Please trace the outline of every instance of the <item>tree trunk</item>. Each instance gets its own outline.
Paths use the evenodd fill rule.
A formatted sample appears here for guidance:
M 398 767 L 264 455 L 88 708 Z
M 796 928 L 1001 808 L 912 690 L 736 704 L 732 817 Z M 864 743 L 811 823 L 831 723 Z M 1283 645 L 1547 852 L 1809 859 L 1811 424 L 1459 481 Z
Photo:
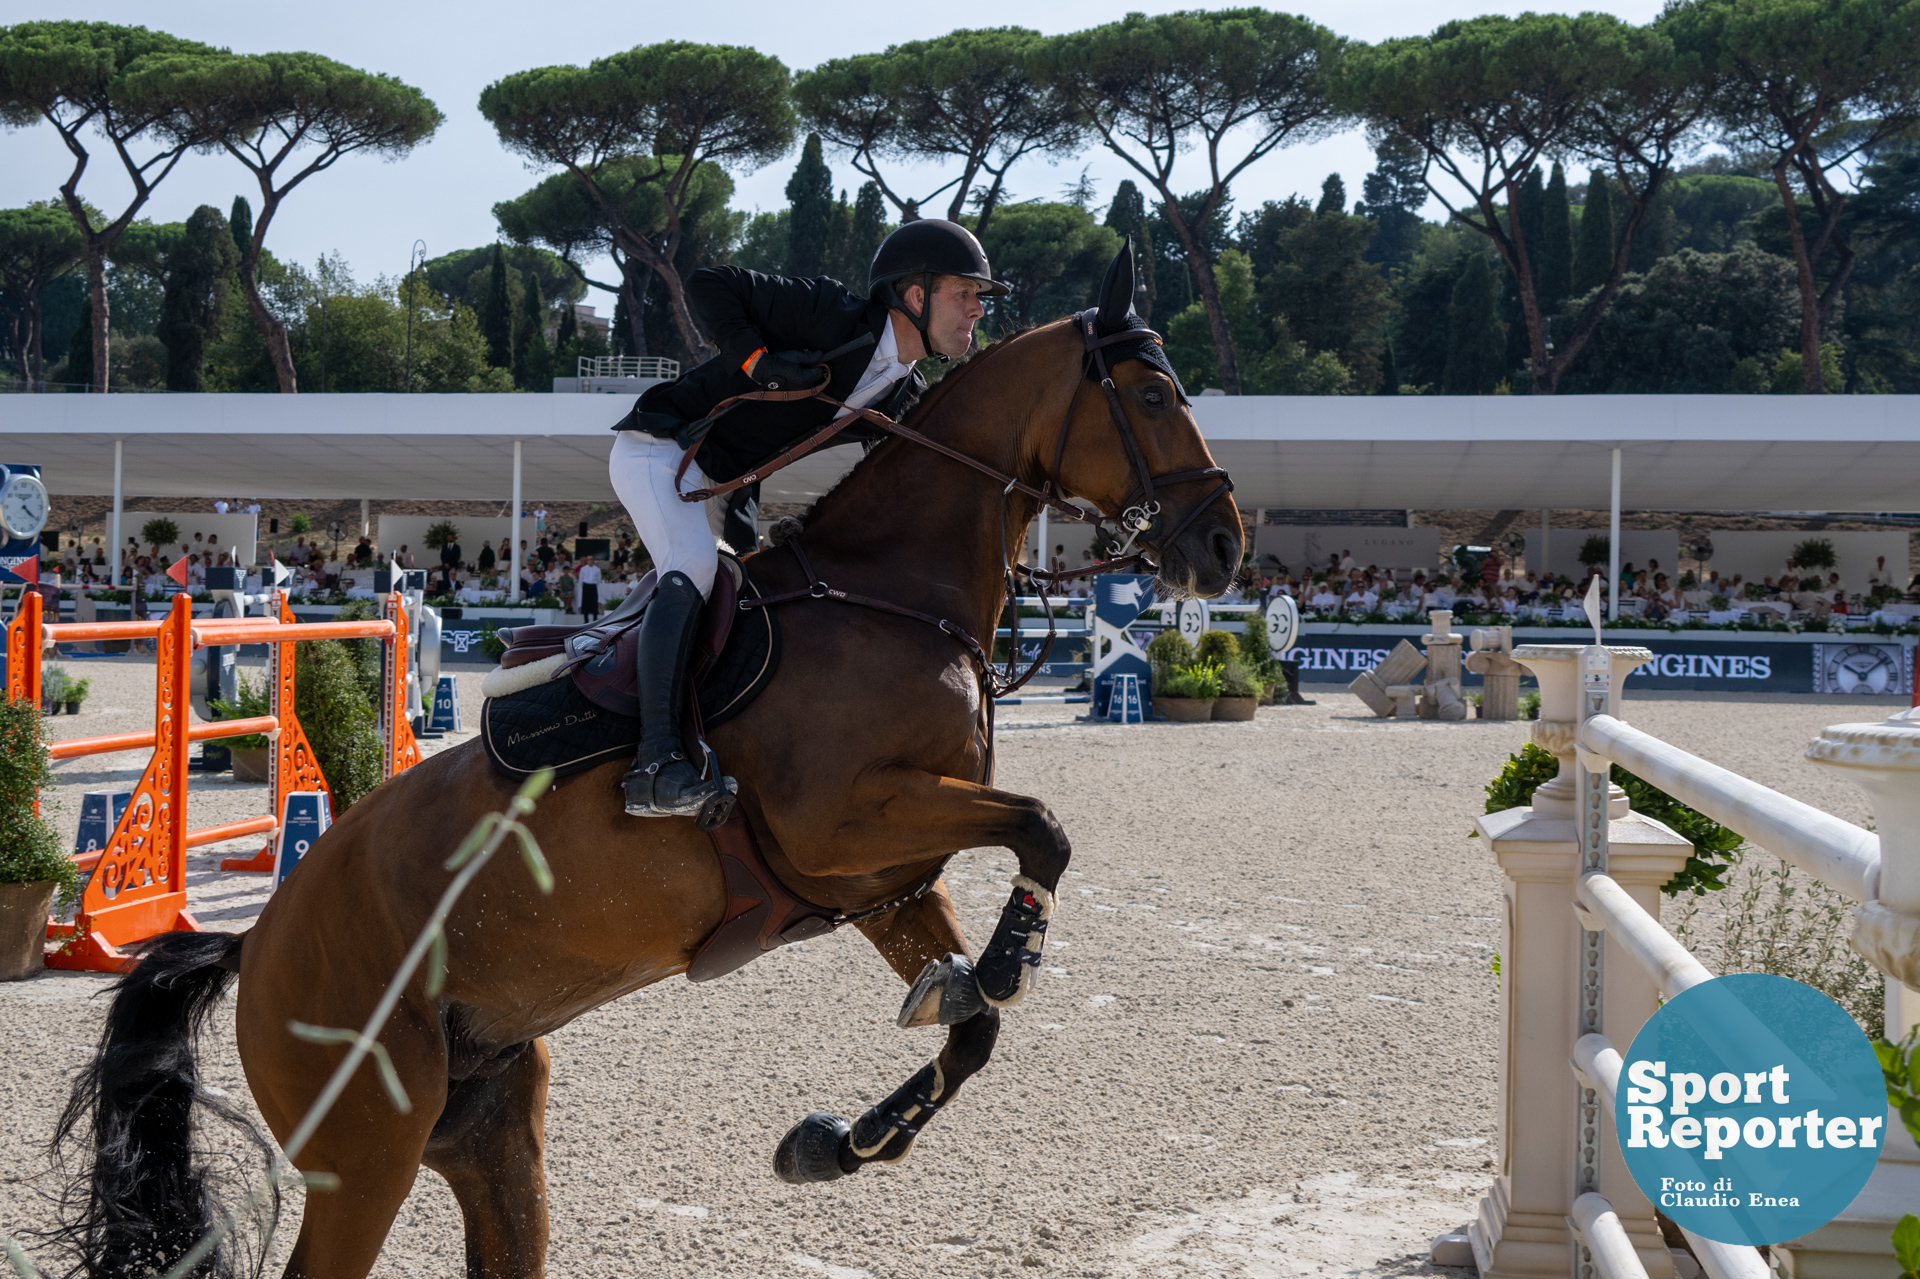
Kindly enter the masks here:
M 106 393 L 109 385 L 109 306 L 105 289 L 106 248 L 103 243 L 88 244 L 87 265 L 89 289 L 92 306 L 91 314 L 93 371 L 90 389 L 97 393 Z
M 712 357 L 717 351 L 700 333 L 695 324 L 686 300 L 682 282 L 677 271 L 668 264 L 655 268 L 668 292 L 672 316 L 684 344 L 696 363 Z
M 297 377 L 290 351 L 289 336 L 285 325 L 274 316 L 261 297 L 256 272 L 258 258 L 255 252 L 243 259 L 237 274 L 253 320 L 262 336 L 275 372 L 279 391 L 287 394 L 297 393 Z
M 1774 182 L 1782 197 L 1796 264 L 1796 279 L 1801 299 L 1801 346 L 1803 393 L 1822 394 L 1825 390 L 1821 372 L 1819 335 L 1820 311 L 1811 260 L 1795 197 L 1786 176 L 1787 159 L 1783 156 L 1773 167 Z
M 1191 229 L 1181 215 L 1177 201 L 1168 190 L 1162 187 L 1163 209 L 1181 242 L 1190 272 L 1203 304 L 1215 344 L 1223 390 L 1227 395 L 1241 395 L 1241 381 L 1237 364 L 1237 355 L 1229 325 L 1224 313 L 1212 264 L 1200 251 Z M 1201 222 L 1211 215 L 1214 202 L 1210 201 L 1201 210 Z
M 623 270 L 622 285 L 631 341 L 636 356 L 643 358 L 651 356 L 645 329 L 644 305 L 646 296 L 649 291 L 654 272 L 649 268 L 643 268 L 637 288 L 630 272 Z

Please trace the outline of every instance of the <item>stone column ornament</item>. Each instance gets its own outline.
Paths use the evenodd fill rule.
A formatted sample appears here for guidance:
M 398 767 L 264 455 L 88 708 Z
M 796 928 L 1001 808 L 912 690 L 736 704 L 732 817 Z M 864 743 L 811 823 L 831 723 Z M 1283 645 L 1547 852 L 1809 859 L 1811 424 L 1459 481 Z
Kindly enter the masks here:
M 1813 739 L 1805 754 L 1811 762 L 1847 770 L 1847 776 L 1869 793 L 1882 848 L 1876 899 L 1855 906 L 1854 948 L 1878 968 L 1910 988 L 1920 988 L 1920 707 L 1895 714 L 1881 723 L 1858 723 L 1829 726 Z M 1887 1035 L 1898 1040 L 1909 1026 L 1886 1026 Z

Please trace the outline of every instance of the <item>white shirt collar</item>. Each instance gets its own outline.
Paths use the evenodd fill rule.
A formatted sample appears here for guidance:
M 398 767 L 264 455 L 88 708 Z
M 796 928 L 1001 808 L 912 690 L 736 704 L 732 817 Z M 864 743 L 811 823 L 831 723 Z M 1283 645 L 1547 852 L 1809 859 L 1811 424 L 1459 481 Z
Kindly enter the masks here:
M 878 372 L 889 380 L 896 380 L 909 374 L 912 370 L 912 363 L 899 360 L 899 351 L 892 312 L 888 311 L 868 372 Z

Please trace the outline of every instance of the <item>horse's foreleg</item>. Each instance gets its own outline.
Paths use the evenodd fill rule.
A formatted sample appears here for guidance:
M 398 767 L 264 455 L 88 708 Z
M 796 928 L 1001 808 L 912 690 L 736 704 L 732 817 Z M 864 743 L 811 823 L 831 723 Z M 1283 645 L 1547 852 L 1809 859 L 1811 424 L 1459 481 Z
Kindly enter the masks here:
M 999 1010 L 979 1004 L 976 1011 L 950 1027 L 942 1051 L 898 1089 L 850 1123 L 828 1112 L 814 1112 L 788 1132 L 775 1154 L 775 1168 L 781 1179 L 796 1183 L 830 1180 L 855 1172 L 872 1162 L 898 1163 L 906 1157 L 922 1127 L 953 1098 L 964 1081 L 987 1065 L 998 1033 Z M 965 959 L 965 944 L 943 884 L 936 884 L 932 892 L 886 915 L 857 925 L 904 980 L 933 969 L 946 960 Z M 908 1002 L 911 1009 L 922 985 L 917 982 Z
M 857 790 L 847 810 L 856 815 L 843 821 L 830 842 L 834 866 L 806 866 L 803 855 L 793 858 L 809 874 L 860 873 L 973 847 L 1000 845 L 1014 851 L 1020 867 L 998 925 L 973 968 L 972 978 L 984 1003 L 995 1008 L 1013 1005 L 1023 997 L 1039 964 L 1047 925 L 1054 908 L 1054 893 L 1072 854 L 1067 836 L 1046 805 L 1037 799 L 920 771 L 898 769 L 879 772 Z M 791 856 L 802 841 L 783 841 Z

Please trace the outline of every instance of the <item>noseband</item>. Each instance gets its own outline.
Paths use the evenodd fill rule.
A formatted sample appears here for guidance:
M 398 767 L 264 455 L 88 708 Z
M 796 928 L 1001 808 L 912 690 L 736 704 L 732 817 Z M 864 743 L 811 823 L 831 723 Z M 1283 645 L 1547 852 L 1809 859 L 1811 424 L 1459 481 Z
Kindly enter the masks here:
M 1097 307 L 1077 314 L 1073 321 L 1084 342 L 1083 375 L 1076 383 L 1060 429 L 1053 463 L 1039 489 L 868 407 L 850 408 L 850 415 L 974 469 L 1001 484 L 1002 562 L 1006 564 L 1008 611 L 1014 616 L 1005 671 L 994 670 L 989 652 L 962 629 L 946 620 L 829 588 L 817 580 L 793 538 L 788 539 L 809 579 L 809 590 L 754 601 L 758 607 L 807 598 L 858 604 L 929 622 L 960 641 L 982 667 L 982 678 L 990 698 L 1006 695 L 1026 684 L 1047 660 L 1057 635 L 1048 588 L 1076 578 L 1137 566 L 1176 541 L 1218 497 L 1234 489 L 1226 470 L 1212 466 L 1154 475 L 1120 401 L 1105 349 L 1124 342 L 1161 341 L 1159 334 L 1140 326 L 1102 337 L 1097 332 Z M 1097 374 L 1114 425 L 1138 481 L 1116 518 L 1068 502 L 1059 477 L 1081 386 Z M 1118 542 L 1110 522 L 1126 535 L 1115 556 L 1075 570 L 1050 571 L 1028 568 L 1009 559 L 1006 544 L 1006 500 L 1016 490 L 1065 519 L 1094 526 Z M 682 437 L 691 440 L 675 473 L 676 490 L 715 420 L 741 402 L 783 402 L 817 398 L 839 409 L 850 407 L 825 392 L 825 381 L 808 390 L 747 392 L 724 400 Z M 678 493 L 683 502 L 701 502 L 743 488 L 799 460 L 846 429 L 849 419 L 840 418 L 745 475 L 719 485 Z M 1048 618 L 1048 638 L 1024 673 L 1018 671 L 1017 578 L 1033 582 Z M 1162 510 L 1159 493 L 1169 486 L 1212 479 L 1220 481 L 1169 532 L 1155 529 Z

